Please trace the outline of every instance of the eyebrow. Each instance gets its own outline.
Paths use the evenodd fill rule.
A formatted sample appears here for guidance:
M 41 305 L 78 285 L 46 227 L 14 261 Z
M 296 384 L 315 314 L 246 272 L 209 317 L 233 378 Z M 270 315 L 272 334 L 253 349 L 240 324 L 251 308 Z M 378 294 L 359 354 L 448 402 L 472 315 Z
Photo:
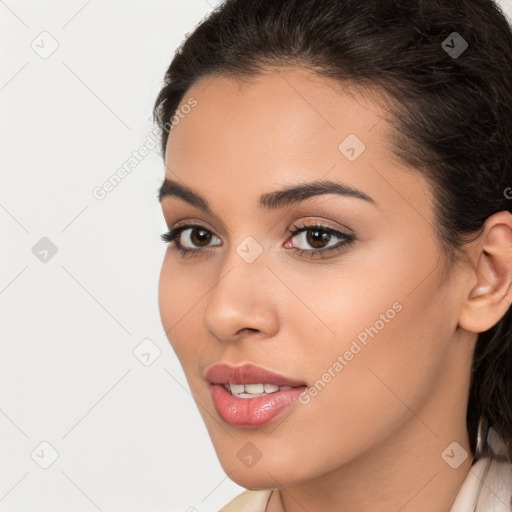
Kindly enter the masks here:
M 274 210 L 297 203 L 312 197 L 327 194 L 335 194 L 347 197 L 352 197 L 366 201 L 377 206 L 377 202 L 372 198 L 363 192 L 346 184 L 324 180 L 317 180 L 284 189 L 262 194 L 259 199 L 259 203 L 261 208 L 269 210 Z M 207 200 L 197 192 L 190 188 L 176 181 L 165 178 L 158 192 L 158 198 L 160 202 L 166 197 L 176 197 L 210 214 L 214 214 Z

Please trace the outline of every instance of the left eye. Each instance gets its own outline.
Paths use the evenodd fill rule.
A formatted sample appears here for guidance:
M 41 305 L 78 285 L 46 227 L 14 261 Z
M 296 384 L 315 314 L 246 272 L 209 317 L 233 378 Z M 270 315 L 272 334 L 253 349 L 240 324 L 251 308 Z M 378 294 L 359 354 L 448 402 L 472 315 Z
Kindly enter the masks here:
M 328 253 L 334 251 L 340 251 L 349 247 L 355 240 L 355 235 L 348 234 L 320 224 L 314 224 L 312 225 L 306 225 L 294 226 L 295 229 L 290 233 L 291 239 L 296 238 L 301 242 L 313 247 L 313 250 L 309 249 L 303 249 L 292 246 L 288 242 L 284 245 L 300 252 L 301 255 L 305 253 L 312 257 L 316 254 Z M 328 244 L 334 239 L 332 238 L 341 240 L 336 243 L 336 241 L 330 245 Z
M 321 254 L 336 251 L 340 251 L 349 246 L 355 241 L 355 236 L 351 234 L 347 234 L 329 227 L 317 224 L 309 225 L 294 226 L 295 229 L 290 232 L 285 247 L 290 248 L 301 253 L 301 255 L 305 253 L 311 257 L 318 253 Z M 217 239 L 220 243 L 215 245 L 222 245 L 222 241 L 209 230 L 200 225 L 190 224 L 172 228 L 160 237 L 164 242 L 173 243 L 175 248 L 181 251 L 181 256 L 187 256 L 195 254 L 208 252 L 209 245 L 213 239 Z M 289 240 L 296 238 L 299 242 L 310 246 L 314 249 L 296 247 L 290 244 Z M 188 242 L 183 242 L 181 235 L 189 231 L 187 236 Z M 334 239 L 339 239 L 337 243 Z
M 332 238 L 340 238 L 344 235 L 338 232 L 339 237 L 334 230 L 323 227 L 307 227 L 296 229 L 292 232 L 292 238 L 296 238 L 300 242 L 306 243 L 311 247 L 318 249 L 323 249 L 329 247 L 328 243 L 334 240 Z M 306 248 L 301 250 L 308 250 Z M 289 244 L 285 245 L 289 247 Z

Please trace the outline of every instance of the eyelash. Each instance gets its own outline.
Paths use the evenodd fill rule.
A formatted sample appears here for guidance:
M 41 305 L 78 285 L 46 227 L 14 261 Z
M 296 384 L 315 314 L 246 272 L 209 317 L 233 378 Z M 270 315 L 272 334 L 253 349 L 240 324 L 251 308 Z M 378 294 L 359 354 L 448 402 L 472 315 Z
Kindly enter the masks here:
M 337 252 L 347 249 L 356 241 L 355 236 L 336 230 L 318 223 L 309 224 L 293 225 L 293 229 L 287 234 L 290 239 L 302 232 L 316 229 L 327 233 L 341 239 L 341 242 L 329 247 L 321 249 L 299 249 L 294 247 L 290 248 L 301 255 L 308 252 L 308 257 L 312 257 L 316 254 L 321 254 Z M 184 231 L 191 228 L 199 228 L 209 233 L 213 233 L 200 224 L 191 223 L 173 228 L 170 228 L 169 231 L 161 235 L 162 241 L 170 244 L 175 243 L 171 246 L 176 250 L 180 250 L 181 257 L 189 257 L 203 253 L 210 249 L 186 249 L 180 244 L 179 239 L 180 234 Z

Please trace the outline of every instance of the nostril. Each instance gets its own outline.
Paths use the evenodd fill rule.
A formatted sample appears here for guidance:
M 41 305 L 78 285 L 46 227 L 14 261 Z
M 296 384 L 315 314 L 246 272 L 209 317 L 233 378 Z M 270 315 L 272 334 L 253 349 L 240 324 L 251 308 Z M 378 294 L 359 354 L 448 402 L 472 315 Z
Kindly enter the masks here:
M 258 329 L 250 328 L 244 328 L 240 330 L 239 329 L 238 334 L 245 334 L 247 332 L 259 332 Z

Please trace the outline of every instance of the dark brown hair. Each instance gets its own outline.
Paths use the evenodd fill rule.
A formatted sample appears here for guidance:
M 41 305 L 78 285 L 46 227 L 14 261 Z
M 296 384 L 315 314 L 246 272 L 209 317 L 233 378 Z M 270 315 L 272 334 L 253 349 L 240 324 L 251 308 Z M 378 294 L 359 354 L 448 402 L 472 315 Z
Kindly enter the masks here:
M 487 218 L 498 211 L 511 210 L 511 201 L 505 192 L 512 183 L 512 31 L 504 14 L 492 0 L 320 0 L 228 0 L 216 8 L 190 32 L 175 53 L 154 106 L 154 118 L 162 131 L 161 146 L 164 157 L 171 121 L 187 90 L 200 78 L 214 75 L 251 76 L 275 67 L 302 66 L 341 84 L 385 93 L 394 126 L 392 148 L 397 157 L 426 177 L 434 193 L 435 230 L 450 263 L 465 255 L 464 246 L 470 235 L 480 232 Z M 478 422 L 481 418 L 502 436 L 512 461 L 512 313 L 510 307 L 503 318 L 489 330 L 479 334 L 473 360 L 467 417 L 467 425 L 472 452 L 476 451 Z

